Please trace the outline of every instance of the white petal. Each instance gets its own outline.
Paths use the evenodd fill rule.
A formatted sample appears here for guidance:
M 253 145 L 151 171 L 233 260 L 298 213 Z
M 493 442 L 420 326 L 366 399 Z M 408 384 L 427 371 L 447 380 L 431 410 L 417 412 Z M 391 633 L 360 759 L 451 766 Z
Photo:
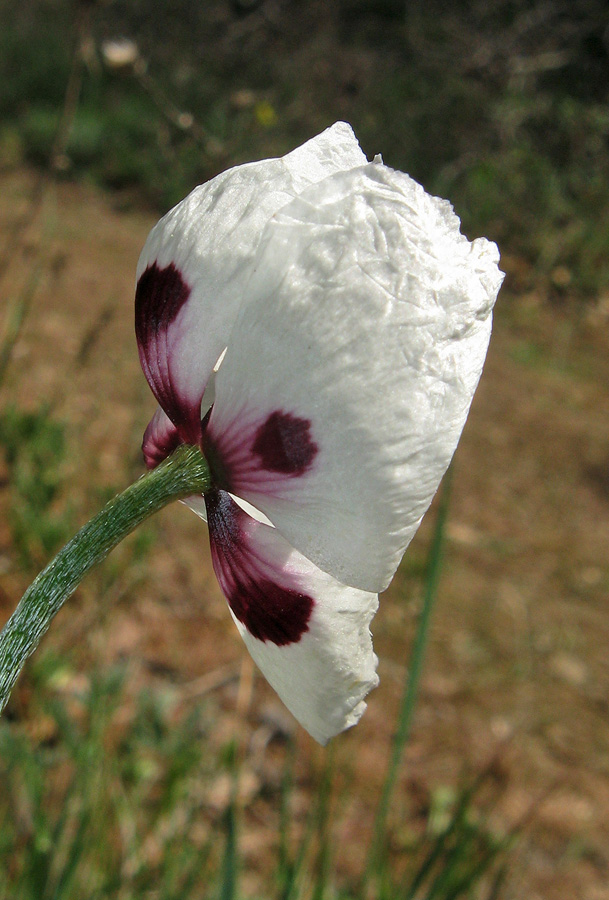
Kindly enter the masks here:
M 316 740 L 324 744 L 332 737 L 357 722 L 365 709 L 364 697 L 378 682 L 369 626 L 378 604 L 377 595 L 341 585 L 290 547 L 277 530 L 250 517 L 223 491 L 206 496 L 214 568 L 228 600 L 232 615 L 254 660 L 293 715 Z
M 181 501 L 185 505 L 204 521 L 207 522 L 207 511 L 204 498 L 202 495 L 194 495 Z
M 350 127 L 344 123 L 338 123 L 281 159 L 269 159 L 232 168 L 196 189 L 161 220 L 150 233 L 139 260 L 137 269 L 136 328 L 143 368 L 157 399 L 179 430 L 184 440 L 196 441 L 201 398 L 211 372 L 226 344 L 240 305 L 247 296 L 243 288 L 249 279 L 262 232 L 272 215 L 310 185 L 332 173 L 361 165 L 365 158 Z
M 181 501 L 189 508 L 200 518 L 207 523 L 207 510 L 204 497 L 203 495 L 194 495 Z M 242 498 L 230 495 L 237 505 L 252 518 L 267 525 L 274 527 L 268 518 L 262 513 Z
M 456 448 L 483 365 L 491 329 L 491 311 L 502 279 L 496 246 L 482 239 L 470 243 L 459 231 L 459 221 L 448 203 L 428 195 L 411 178 L 377 163 L 333 175 L 309 189 L 273 217 L 264 234 L 255 271 L 216 381 L 216 400 L 205 435 L 228 488 L 264 512 L 294 547 L 341 582 L 374 592 L 387 585 L 432 498 Z

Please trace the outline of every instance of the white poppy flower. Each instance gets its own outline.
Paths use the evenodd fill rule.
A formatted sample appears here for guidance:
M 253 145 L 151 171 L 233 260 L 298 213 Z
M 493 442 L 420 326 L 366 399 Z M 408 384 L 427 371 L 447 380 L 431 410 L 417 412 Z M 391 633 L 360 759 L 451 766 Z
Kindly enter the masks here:
M 160 405 L 145 433 L 143 449 L 148 466 L 156 465 L 181 442 L 200 445 L 211 467 L 213 489 L 188 505 L 208 520 L 213 564 L 234 619 L 256 663 L 301 724 L 321 743 L 358 721 L 365 707 L 364 698 L 378 681 L 369 625 L 377 606 L 377 593 L 387 587 L 433 496 L 456 448 L 482 369 L 491 330 L 491 312 L 502 279 L 496 246 L 481 238 L 471 243 L 459 232 L 459 221 L 448 202 L 430 196 L 408 176 L 364 157 L 349 125 L 338 123 L 287 156 L 236 167 L 197 188 L 154 227 L 144 247 L 137 269 L 136 330 L 143 370 Z

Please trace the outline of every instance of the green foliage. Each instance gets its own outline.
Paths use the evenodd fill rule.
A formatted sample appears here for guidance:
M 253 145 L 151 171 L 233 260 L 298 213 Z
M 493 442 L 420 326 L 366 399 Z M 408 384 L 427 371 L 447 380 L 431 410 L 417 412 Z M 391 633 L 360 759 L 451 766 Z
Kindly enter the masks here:
M 84 175 L 129 197 L 138 195 L 165 210 L 201 181 L 234 162 L 283 152 L 340 116 L 351 121 L 369 154 L 382 150 L 388 164 L 405 169 L 431 190 L 452 199 L 469 234 L 486 234 L 529 262 L 529 286 L 555 293 L 555 268 L 568 277 L 570 291 L 586 298 L 608 289 L 609 178 L 607 94 L 609 59 L 603 37 L 607 19 L 603 0 L 548 0 L 544 7 L 529 0 L 496 0 L 489 4 L 447 4 L 440 0 L 404 4 L 394 0 L 336 0 L 301 11 L 303 22 L 299 29 L 286 4 L 267 21 L 256 17 L 257 4 L 193 3 L 136 2 L 95 5 L 82 61 L 82 86 L 64 160 L 69 174 Z M 40 166 L 48 163 L 77 41 L 73 3 L 2 0 L 0 13 L 13 27 L 0 29 L 0 155 L 14 161 L 17 140 L 24 158 Z M 124 34 L 134 37 L 141 55 L 138 65 L 115 71 L 104 65 L 102 40 Z M 306 101 L 302 93 L 302 71 L 309 72 Z
M 62 467 L 66 458 L 65 426 L 51 417 L 47 409 L 43 407 L 33 412 L 23 412 L 15 406 L 9 406 L 0 413 L 0 447 L 4 454 L 8 470 L 8 480 L 12 496 L 9 517 L 14 545 L 24 566 L 30 566 L 48 558 L 68 537 L 71 525 L 71 511 L 56 508 L 62 481 Z
M 0 725 L 0 835 L 0 896 L 34 900 L 70 900 L 78 898 L 139 898 L 152 896 L 168 900 L 198 896 L 191 886 L 204 884 L 210 834 L 197 841 L 189 832 L 200 807 L 198 783 L 205 777 L 202 736 L 206 727 L 204 713 L 200 708 L 173 728 L 172 708 L 161 694 L 142 693 L 128 729 L 120 728 L 118 708 L 123 699 L 124 672 L 117 669 L 91 681 L 82 692 L 59 692 L 39 711 L 49 737 L 37 741 L 4 720 Z M 47 672 L 45 690 L 70 684 L 73 674 L 65 667 Z
M 432 801 L 429 815 L 427 835 L 419 842 L 416 865 L 410 867 L 400 892 L 393 895 L 408 900 L 454 900 L 458 898 L 477 897 L 492 900 L 497 897 L 506 874 L 507 859 L 515 841 L 515 835 L 498 832 L 493 828 L 491 820 L 492 809 L 481 811 L 474 805 L 484 782 L 484 775 L 472 785 L 457 791 L 438 791 Z
M 31 677 L 30 712 L 26 721 L 0 719 L 0 895 L 23 900 L 142 900 L 237 900 L 245 896 L 240 877 L 246 867 L 239 838 L 247 811 L 238 793 L 246 761 L 234 740 L 219 746 L 210 740 L 213 724 L 211 704 L 181 702 L 178 687 L 146 688 L 134 697 L 128 690 L 123 667 L 87 678 L 72 671 L 69 660 L 47 653 L 36 658 Z M 423 592 L 424 600 L 392 756 L 379 802 L 367 863 L 358 882 L 337 873 L 341 854 L 334 838 L 344 787 L 330 746 L 305 823 L 295 827 L 295 747 L 289 743 L 283 755 L 283 774 L 278 807 L 278 835 L 274 857 L 266 860 L 264 900 L 497 900 L 514 839 L 492 825 L 493 801 L 491 769 L 460 789 L 437 789 L 430 799 L 424 829 L 391 819 L 402 755 L 411 725 L 433 603 L 437 592 L 448 499 L 445 486 L 429 557 Z M 229 780 L 223 804 L 208 802 L 219 779 Z
M 554 293 L 553 272 L 559 265 L 566 270 L 570 292 L 589 298 L 609 287 L 609 262 L 602 248 L 608 246 L 609 158 L 606 152 L 609 128 L 606 104 L 569 95 L 567 88 L 553 84 L 541 86 L 535 77 L 509 86 L 476 72 L 463 74 L 451 58 L 446 34 L 432 41 L 434 55 L 413 72 L 412 63 L 389 71 L 366 87 L 365 104 L 371 111 L 361 133 L 382 134 L 385 161 L 411 173 L 431 191 L 452 200 L 468 235 L 487 234 L 503 248 L 529 262 L 530 282 L 526 288 L 539 286 Z
M 75 674 L 66 660 L 47 654 L 37 660 L 33 675 L 34 702 L 38 709 L 31 734 L 26 724 L 0 720 L 0 896 L 24 900 L 140 900 L 147 897 L 163 900 L 235 900 L 244 896 L 238 880 L 243 864 L 239 841 L 237 788 L 242 764 L 232 742 L 212 755 L 208 738 L 213 723 L 203 703 L 181 711 L 178 695 L 166 689 L 144 690 L 134 698 L 126 691 L 125 670 L 120 668 L 86 679 Z M 512 837 L 499 834 L 490 824 L 491 806 L 478 803 L 487 774 L 460 791 L 438 791 L 431 799 L 426 829 L 400 852 L 388 842 L 376 886 L 341 884 L 333 868 L 341 853 L 333 845 L 335 768 L 330 757 L 319 784 L 304 833 L 295 838 L 291 826 L 294 751 L 290 747 L 284 765 L 280 840 L 265 900 L 354 900 L 370 896 L 382 900 L 492 900 L 497 897 Z M 228 775 L 233 785 L 224 807 L 219 810 L 205 802 L 218 778 Z M 404 872 L 405 851 L 410 862 Z
M 599 287 L 609 285 L 609 261 L 603 249 L 609 238 L 607 210 L 609 198 L 609 165 L 604 147 L 609 136 L 609 121 L 602 110 L 567 98 L 553 101 L 548 100 L 545 108 L 532 110 L 528 123 L 530 130 L 521 125 L 511 141 L 491 155 L 477 154 L 464 171 L 454 174 L 448 171 L 438 177 L 438 191 L 450 193 L 473 234 L 490 227 L 500 242 L 531 263 L 534 276 L 552 280 L 553 271 L 559 266 L 566 268 L 569 288 L 587 296 L 594 296 Z M 544 135 L 543 141 L 534 133 L 539 131 Z M 550 142 L 545 134 L 552 134 Z
M 68 3 L 52 4 L 44 2 L 37 4 L 35 8 L 2 0 L 0 4 L 0 14 L 4 27 L 0 28 L 0 117 L 4 121 L 15 118 L 27 109 L 31 100 L 42 108 L 61 109 L 71 62 L 71 45 L 64 37 L 71 34 L 73 26 L 73 11 Z

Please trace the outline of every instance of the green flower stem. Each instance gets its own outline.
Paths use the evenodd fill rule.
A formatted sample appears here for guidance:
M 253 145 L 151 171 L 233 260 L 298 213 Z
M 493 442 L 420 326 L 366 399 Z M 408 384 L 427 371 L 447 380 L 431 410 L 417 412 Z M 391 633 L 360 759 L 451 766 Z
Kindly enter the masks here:
M 90 569 L 103 560 L 113 548 L 146 519 L 172 501 L 205 492 L 210 487 L 210 475 L 207 463 L 198 447 L 181 445 L 162 463 L 113 499 L 83 527 L 38 576 L 26 592 L 0 635 L 0 712 L 4 709 L 11 691 L 26 660 L 34 651 L 53 618 Z

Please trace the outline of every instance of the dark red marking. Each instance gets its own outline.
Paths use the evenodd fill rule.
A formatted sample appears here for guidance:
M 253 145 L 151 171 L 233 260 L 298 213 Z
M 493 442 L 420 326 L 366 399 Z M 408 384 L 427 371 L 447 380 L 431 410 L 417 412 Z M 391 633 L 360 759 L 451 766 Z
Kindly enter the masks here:
M 177 447 L 182 442 L 178 432 L 174 427 L 168 428 L 165 432 L 161 432 L 158 426 L 153 425 L 154 419 L 149 424 L 144 434 L 142 445 L 142 450 L 147 468 L 152 469 L 165 460 Z
M 141 363 L 145 375 L 160 405 L 177 428 L 182 441 L 195 444 L 200 440 L 200 400 L 192 405 L 186 402 L 176 393 L 171 376 L 170 344 L 167 337 L 169 328 L 190 296 L 191 290 L 173 263 L 162 269 L 155 262 L 146 269 L 140 277 L 136 288 L 135 307 L 135 329 Z
M 241 524 L 246 514 L 240 509 L 227 492 L 214 490 L 205 495 L 213 563 L 215 572 L 235 616 L 253 636 L 262 641 L 269 641 L 279 646 L 297 643 L 308 630 L 308 625 L 314 605 L 314 600 L 294 587 L 284 584 L 279 584 L 269 579 L 268 574 L 261 571 L 261 561 L 248 545 Z M 282 572 L 282 578 L 289 578 Z
M 255 582 L 237 584 L 235 589 L 227 599 L 236 617 L 256 639 L 270 641 L 278 646 L 285 646 L 299 641 L 301 637 L 308 629 L 308 623 L 314 603 L 311 598 L 294 590 L 283 588 L 269 581 L 262 580 Z
M 190 295 L 190 289 L 173 263 L 161 270 L 155 262 L 144 271 L 137 282 L 135 301 L 135 328 L 138 345 L 144 349 L 164 330 L 173 322 Z
M 318 451 L 318 445 L 310 438 L 311 421 L 280 411 L 274 411 L 257 430 L 251 450 L 260 457 L 263 468 L 293 476 L 299 476 L 305 473 L 310 467 Z

